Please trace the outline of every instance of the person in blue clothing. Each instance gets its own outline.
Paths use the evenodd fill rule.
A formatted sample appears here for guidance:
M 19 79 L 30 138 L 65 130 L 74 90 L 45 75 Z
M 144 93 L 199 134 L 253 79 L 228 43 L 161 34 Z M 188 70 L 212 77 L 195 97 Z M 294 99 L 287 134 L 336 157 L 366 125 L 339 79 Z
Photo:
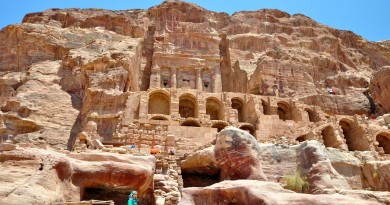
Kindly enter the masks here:
M 129 196 L 128 205 L 138 205 L 138 200 L 137 191 L 132 191 Z

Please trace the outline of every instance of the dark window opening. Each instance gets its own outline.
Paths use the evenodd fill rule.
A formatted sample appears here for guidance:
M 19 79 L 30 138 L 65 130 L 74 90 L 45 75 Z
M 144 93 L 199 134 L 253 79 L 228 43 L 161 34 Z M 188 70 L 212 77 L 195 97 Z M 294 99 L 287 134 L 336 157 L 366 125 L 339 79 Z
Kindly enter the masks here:
M 382 133 L 377 135 L 376 139 L 379 144 L 378 146 L 383 148 L 384 154 L 390 154 L 390 133 Z
M 200 123 L 199 123 L 195 121 L 189 120 L 190 121 L 186 121 L 181 124 L 181 126 L 194 127 L 201 127 Z
M 167 80 L 163 80 L 163 86 L 166 87 L 168 86 L 168 81 Z
M 92 188 L 86 188 L 82 197 L 82 200 L 86 201 L 91 200 L 109 201 L 110 200 L 114 201 L 115 204 L 127 204 L 130 192 L 134 190 L 123 189 L 119 189 L 103 187 L 94 187 Z
M 303 135 L 298 137 L 297 136 L 296 141 L 301 142 L 307 141 L 308 139 L 307 135 Z
M 195 173 L 189 173 L 185 171 L 182 172 L 183 183 L 183 187 L 185 188 L 190 187 L 204 187 L 209 186 L 213 184 L 221 182 L 220 181 L 220 171 L 213 170 L 209 170 L 210 172 L 210 174 Z

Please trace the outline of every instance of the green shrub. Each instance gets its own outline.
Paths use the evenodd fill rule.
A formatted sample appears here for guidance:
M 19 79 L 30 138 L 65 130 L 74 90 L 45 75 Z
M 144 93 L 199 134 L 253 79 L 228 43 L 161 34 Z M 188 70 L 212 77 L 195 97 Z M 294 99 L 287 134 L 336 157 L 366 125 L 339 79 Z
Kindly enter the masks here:
M 306 178 L 307 177 L 301 176 L 301 175 L 299 171 L 296 171 L 295 173 L 288 175 L 287 175 L 283 177 L 283 181 L 285 185 L 285 188 L 296 192 L 303 193 L 308 193 L 309 184 Z

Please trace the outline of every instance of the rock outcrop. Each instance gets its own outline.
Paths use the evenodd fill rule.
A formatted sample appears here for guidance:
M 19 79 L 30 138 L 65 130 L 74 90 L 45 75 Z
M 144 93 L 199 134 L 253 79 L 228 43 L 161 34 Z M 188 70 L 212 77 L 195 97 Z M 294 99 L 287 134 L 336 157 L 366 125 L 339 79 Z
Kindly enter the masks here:
M 273 182 L 269 182 L 249 180 L 238 180 L 234 181 L 224 181 L 208 187 L 200 188 L 183 188 L 183 200 L 178 204 L 183 205 L 208 204 L 208 203 L 219 204 L 242 204 L 246 205 L 255 204 L 309 204 L 317 205 L 338 204 L 343 204 L 347 205 L 352 204 L 359 204 L 363 205 L 370 204 L 382 204 L 377 202 L 359 199 L 338 194 L 326 195 L 316 195 L 300 194 L 284 189 L 279 185 Z
M 387 161 L 369 161 L 365 164 L 363 166 L 363 172 L 371 189 L 377 191 L 390 191 L 390 162 L 389 160 Z
M 369 102 L 362 92 L 368 86 L 371 73 L 385 65 L 389 65 L 390 57 L 388 49 L 381 44 L 368 42 L 352 32 L 337 30 L 320 24 L 301 14 L 292 15 L 278 10 L 265 9 L 256 11 L 244 12 L 238 12 L 230 16 L 225 13 L 216 13 L 186 2 L 165 2 L 160 5 L 153 7 L 148 10 L 118 11 L 69 9 L 65 10 L 48 10 L 44 12 L 28 14 L 22 21 L 26 23 L 45 24 L 66 28 L 78 26 L 82 28 L 93 28 L 99 26 L 119 34 L 137 38 L 144 37 L 143 67 L 142 88 L 147 89 L 148 81 L 151 70 L 151 61 L 170 51 L 189 54 L 196 50 L 202 55 L 217 56 L 221 58 L 221 68 L 223 91 L 248 92 L 265 95 L 274 95 L 287 97 L 310 98 L 306 102 L 319 105 L 327 87 L 333 87 L 339 97 L 333 101 L 329 101 L 324 106 L 340 108 L 335 111 L 330 109 L 329 112 L 350 114 L 368 112 Z M 232 79 L 239 79 L 239 84 L 229 85 Z M 209 48 L 202 46 L 201 42 L 208 43 Z M 350 104 L 350 107 L 343 108 L 343 104 Z M 247 71 L 247 77 L 239 69 Z
M 93 188 L 112 188 L 121 187 L 126 193 L 130 190 L 138 190 L 142 196 L 148 189 L 153 181 L 153 175 L 155 167 L 155 162 L 154 157 L 137 157 L 118 155 L 106 153 L 85 153 L 81 154 L 73 153 L 60 153 L 46 150 L 32 149 L 20 149 L 0 153 L 1 172 L 0 177 L 2 184 L 0 191 L 0 200 L 1 204 L 18 204 L 22 201 L 27 204 L 38 204 L 71 201 L 79 201 L 87 195 L 88 189 Z M 128 194 L 124 196 L 127 200 Z
M 221 131 L 218 135 L 218 137 L 214 148 L 215 156 L 217 163 L 221 169 L 221 173 L 220 180 L 226 180 L 249 179 L 267 180 L 267 178 L 264 174 L 261 166 L 260 159 L 260 148 L 257 142 L 253 136 L 246 132 L 242 130 L 232 127 L 228 127 Z
M 16 136 L 22 134 L 17 141 L 29 142 L 46 141 L 48 145 L 64 148 L 69 144 L 73 143 L 77 135 L 87 123 L 89 115 L 94 112 L 100 115 L 112 114 L 106 104 L 115 101 L 120 102 L 121 97 L 123 105 L 126 96 L 122 92 L 130 90 L 138 90 L 138 82 L 137 77 L 140 64 L 140 40 L 123 36 L 97 28 L 88 29 L 74 28 L 61 28 L 54 25 L 32 24 L 24 24 L 7 27 L 1 31 L 2 46 L 0 81 L 1 92 L 0 97 L 1 111 L 4 113 L 2 117 L 7 129 L 5 134 Z M 99 129 L 99 134 L 103 137 L 114 130 L 117 125 L 109 125 L 108 121 L 116 121 L 115 113 L 113 119 L 103 119 L 99 123 L 109 127 Z M 111 109 L 118 113 L 121 109 L 111 105 Z M 97 97 L 102 99 L 100 103 L 92 102 Z M 103 112 L 98 110 L 103 106 L 107 107 Z M 13 51 L 16 47 L 18 52 Z M 46 136 L 56 136 L 55 138 Z
M 316 141 L 309 141 L 302 143 L 298 149 L 298 160 L 297 169 L 302 175 L 306 176 L 308 181 L 310 185 L 309 190 L 310 193 L 319 194 L 330 192 L 335 189 L 342 189 L 346 190 L 350 189 L 350 187 L 345 179 L 332 167 L 331 162 L 324 149 L 322 145 Z
M 371 79 L 370 88 L 371 95 L 375 103 L 376 107 L 376 112 L 381 115 L 386 113 L 390 113 L 390 66 L 386 66 L 381 68 L 381 69 L 374 73 Z

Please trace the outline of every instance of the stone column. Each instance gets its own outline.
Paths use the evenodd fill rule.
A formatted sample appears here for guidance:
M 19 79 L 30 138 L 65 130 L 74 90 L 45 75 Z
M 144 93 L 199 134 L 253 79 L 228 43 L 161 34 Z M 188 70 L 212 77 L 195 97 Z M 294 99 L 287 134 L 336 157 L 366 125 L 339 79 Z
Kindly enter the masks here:
M 160 68 L 158 67 L 153 67 L 151 79 L 150 77 L 150 88 L 159 88 L 161 84 L 161 77 Z
M 176 73 L 177 69 L 175 68 L 171 68 L 171 88 L 177 88 L 177 80 Z
M 196 89 L 200 91 L 202 91 L 202 85 L 201 70 L 203 69 L 199 68 L 196 68 Z
M 214 77 L 213 75 L 214 81 L 213 92 L 222 92 L 222 84 L 221 73 L 219 67 L 215 67 L 213 71 Z M 231 83 L 233 83 L 232 81 Z

